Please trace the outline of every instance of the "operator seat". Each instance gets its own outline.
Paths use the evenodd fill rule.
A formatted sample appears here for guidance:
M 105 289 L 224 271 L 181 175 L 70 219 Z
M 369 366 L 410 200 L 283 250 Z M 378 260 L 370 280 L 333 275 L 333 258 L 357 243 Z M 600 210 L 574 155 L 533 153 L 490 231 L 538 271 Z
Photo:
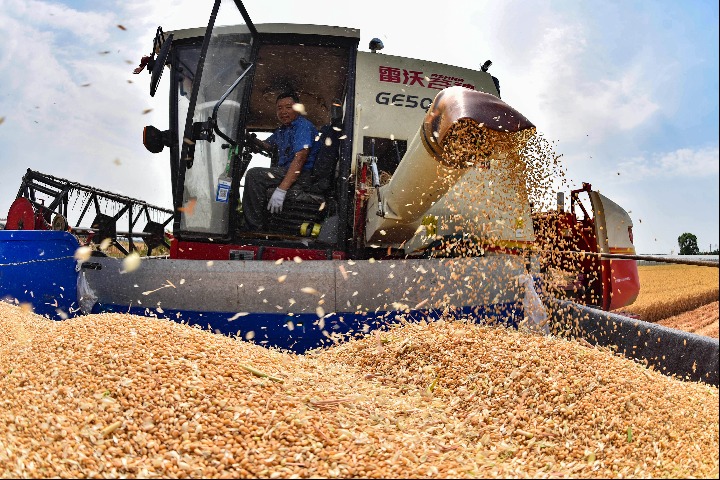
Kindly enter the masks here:
M 300 231 L 302 223 L 321 223 L 330 214 L 334 214 L 336 205 L 335 186 L 335 175 L 340 149 L 340 118 L 334 118 L 332 123 L 321 127 L 317 141 L 321 144 L 311 174 L 311 183 L 309 187 L 293 186 L 287 191 L 282 211 L 276 214 L 269 214 L 268 223 L 269 229 L 274 232 L 296 235 L 301 235 Z M 265 198 L 269 199 L 275 189 L 270 187 Z

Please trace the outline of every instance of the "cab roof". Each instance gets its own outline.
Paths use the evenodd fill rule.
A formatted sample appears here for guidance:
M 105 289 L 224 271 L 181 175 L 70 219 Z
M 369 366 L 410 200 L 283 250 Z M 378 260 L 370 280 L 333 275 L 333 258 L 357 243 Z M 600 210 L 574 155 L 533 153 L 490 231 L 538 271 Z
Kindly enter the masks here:
M 310 35 L 333 36 L 360 40 L 360 30 L 355 28 L 333 26 L 306 24 L 274 23 L 267 23 L 265 24 L 255 24 L 256 30 L 261 34 L 293 34 Z M 205 33 L 206 27 L 199 27 L 172 31 L 175 40 L 203 37 Z M 214 30 L 219 33 L 244 33 L 249 31 L 246 25 L 235 25 L 233 26 L 216 26 Z

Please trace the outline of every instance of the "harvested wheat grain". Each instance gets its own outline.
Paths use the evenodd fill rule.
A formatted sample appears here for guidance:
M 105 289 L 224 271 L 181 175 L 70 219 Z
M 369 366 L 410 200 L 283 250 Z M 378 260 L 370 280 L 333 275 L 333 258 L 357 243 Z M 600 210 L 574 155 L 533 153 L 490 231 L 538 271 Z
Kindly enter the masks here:
M 718 389 L 701 384 L 682 383 L 602 350 L 588 348 L 567 341 L 457 322 L 405 325 L 380 334 L 382 342 L 371 337 L 303 356 L 282 353 L 172 322 L 120 314 L 93 315 L 60 322 L 47 321 L 13 306 L 0 303 L 0 369 L 3 386 L 0 396 L 0 477 L 308 477 L 395 477 L 718 476 Z M 256 371 L 283 381 L 258 376 Z

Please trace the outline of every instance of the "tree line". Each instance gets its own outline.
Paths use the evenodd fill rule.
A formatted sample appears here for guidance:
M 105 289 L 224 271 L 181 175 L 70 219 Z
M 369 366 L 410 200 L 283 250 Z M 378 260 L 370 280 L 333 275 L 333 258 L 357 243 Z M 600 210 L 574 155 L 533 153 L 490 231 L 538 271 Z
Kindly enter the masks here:
M 685 232 L 678 237 L 679 253 L 681 255 L 720 255 L 720 248 L 711 249 L 711 251 L 705 252 L 701 252 L 698 246 L 697 239 L 696 235 L 688 232 Z

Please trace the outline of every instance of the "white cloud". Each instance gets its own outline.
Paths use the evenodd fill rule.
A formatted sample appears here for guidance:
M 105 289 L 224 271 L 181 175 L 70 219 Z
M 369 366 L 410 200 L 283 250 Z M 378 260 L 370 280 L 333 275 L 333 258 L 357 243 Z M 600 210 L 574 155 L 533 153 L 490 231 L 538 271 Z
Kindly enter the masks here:
M 698 177 L 705 177 L 718 174 L 719 170 L 718 164 L 720 159 L 718 146 L 698 149 L 683 148 L 670 152 L 654 154 L 649 157 L 636 157 L 618 164 L 618 170 L 624 178 L 634 179 L 651 177 L 672 178 L 685 177 L 689 178 Z
M 141 142 L 142 125 L 153 123 L 164 129 L 167 125 L 167 95 L 152 103 L 148 93 L 149 75 L 131 75 L 132 67 L 125 60 L 137 61 L 143 53 L 148 53 L 154 30 L 141 38 L 119 30 L 113 14 L 78 12 L 63 6 L 36 2 L 32 6 L 38 9 L 48 7 L 53 19 L 59 17 L 61 21 L 47 25 L 42 21 L 29 19 L 28 5 L 12 0 L 0 15 L 0 38 L 13 39 L 0 50 L 0 69 L 8 73 L 0 101 L 0 116 L 6 117 L 0 135 L 9 139 L 2 162 L 4 174 L 0 181 L 2 191 L 15 191 L 27 168 L 145 200 L 153 204 L 171 206 L 169 171 L 166 154 L 154 156 L 145 150 Z M 87 41 L 103 40 L 102 46 L 82 43 L 62 32 L 63 27 L 80 34 L 95 32 Z M 0 212 L 6 212 L 13 197 L 3 196 L 0 200 Z M 70 17 L 76 14 L 87 26 L 75 25 Z M 141 113 L 150 107 L 154 111 L 146 115 Z M 99 50 L 109 50 L 109 54 L 99 55 Z
M 165 32 L 181 29 L 203 27 L 207 24 L 212 6 L 212 2 L 199 2 L 191 0 L 158 0 L 150 2 L 146 0 L 127 0 L 121 4 L 121 14 L 129 19 L 127 26 L 131 31 L 136 32 L 143 37 L 143 43 L 149 46 L 157 26 L 162 26 Z M 240 23 L 240 14 L 233 17 L 239 19 L 234 23 Z M 224 0 L 223 9 L 227 7 L 228 2 Z
M 650 95 L 647 87 L 649 70 L 639 63 L 625 70 L 600 68 L 592 61 L 592 49 L 588 46 L 584 27 L 578 24 L 559 27 L 551 27 L 542 32 L 540 40 L 532 50 L 533 55 L 522 76 L 522 83 L 517 80 L 512 81 L 512 97 L 521 99 L 519 104 L 528 105 L 533 112 L 527 115 L 551 138 L 560 138 L 569 142 L 585 139 L 589 133 L 591 142 L 598 143 L 608 140 L 619 131 L 629 131 L 644 125 L 660 107 Z
M 73 34 L 79 39 L 92 42 L 99 42 L 108 39 L 108 29 L 112 24 L 112 14 L 82 11 L 74 9 L 62 4 L 37 0 L 3 0 L 5 12 L 11 12 L 13 16 L 30 25 L 65 30 Z

